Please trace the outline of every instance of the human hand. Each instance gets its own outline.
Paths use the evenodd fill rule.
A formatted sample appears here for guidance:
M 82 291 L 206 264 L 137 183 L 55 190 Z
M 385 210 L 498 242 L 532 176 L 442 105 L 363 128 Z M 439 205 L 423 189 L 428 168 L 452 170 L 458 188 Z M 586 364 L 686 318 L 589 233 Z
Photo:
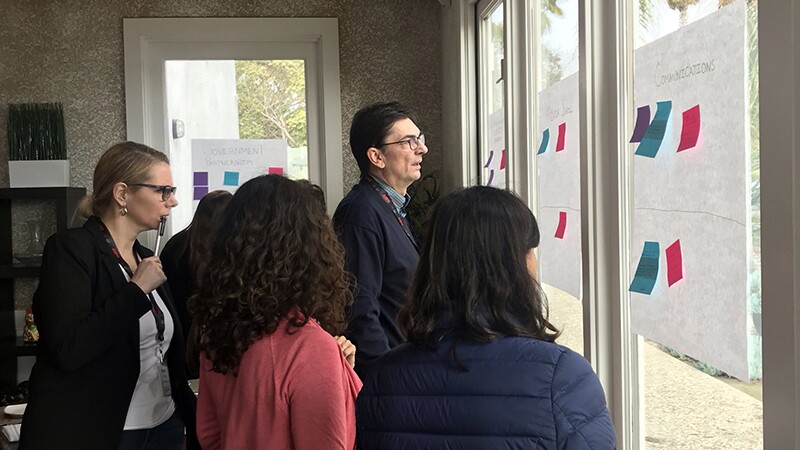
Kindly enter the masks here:
M 166 276 L 163 271 L 161 262 L 159 257 L 153 256 L 144 259 L 140 261 L 136 271 L 131 280 L 133 282 L 139 286 L 145 294 L 148 294 L 155 289 L 163 284 L 166 280 Z
M 334 336 L 341 349 L 343 354 L 351 368 L 354 368 L 355 363 L 355 359 L 356 349 L 355 345 L 344 336 Z

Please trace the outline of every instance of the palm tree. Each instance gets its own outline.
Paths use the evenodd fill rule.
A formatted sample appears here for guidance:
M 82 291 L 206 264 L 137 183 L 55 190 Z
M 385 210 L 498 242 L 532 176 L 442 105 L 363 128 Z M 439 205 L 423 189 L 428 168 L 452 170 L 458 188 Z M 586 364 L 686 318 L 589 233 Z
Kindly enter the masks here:
M 669 7 L 674 10 L 677 9 L 680 14 L 680 25 L 681 27 L 685 26 L 688 22 L 688 16 L 687 11 L 689 6 L 697 4 L 700 0 L 667 0 Z M 726 0 L 719 0 L 720 4 Z

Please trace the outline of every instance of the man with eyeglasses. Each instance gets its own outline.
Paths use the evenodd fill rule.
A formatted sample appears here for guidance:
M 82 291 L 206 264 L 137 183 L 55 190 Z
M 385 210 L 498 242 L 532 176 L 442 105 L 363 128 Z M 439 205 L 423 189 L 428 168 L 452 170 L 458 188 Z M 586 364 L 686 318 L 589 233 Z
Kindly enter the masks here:
M 403 305 L 418 259 L 418 245 L 406 217 L 406 208 L 410 199 L 407 190 L 412 183 L 420 178 L 422 160 L 428 149 L 412 113 L 404 106 L 396 102 L 372 104 L 358 111 L 353 118 L 350 133 L 351 149 L 361 172 L 361 180 L 342 201 L 334 214 L 333 221 L 345 248 L 347 269 L 356 276 L 357 289 L 350 313 L 347 336 L 357 347 L 355 371 L 363 378 L 368 370 L 371 362 L 405 340 L 396 323 L 397 313 Z

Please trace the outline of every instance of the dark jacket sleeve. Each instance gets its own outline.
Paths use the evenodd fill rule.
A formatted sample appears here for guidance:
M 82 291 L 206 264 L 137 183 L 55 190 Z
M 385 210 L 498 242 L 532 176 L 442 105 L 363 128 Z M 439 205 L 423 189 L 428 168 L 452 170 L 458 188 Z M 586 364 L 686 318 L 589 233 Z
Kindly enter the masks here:
M 379 298 L 383 284 L 384 252 L 384 242 L 380 234 L 368 228 L 352 223 L 346 223 L 338 228 L 346 252 L 346 267 L 356 278 L 357 288 L 351 310 L 347 337 L 356 345 L 356 369 L 358 370 L 390 350 L 389 341 L 379 319 L 380 311 Z
M 71 371 L 78 369 L 114 347 L 120 340 L 129 336 L 133 328 L 138 327 L 139 318 L 150 309 L 149 301 L 143 291 L 134 283 L 130 282 L 117 289 L 110 297 L 103 299 L 93 299 L 93 287 L 96 280 L 97 261 L 98 255 L 89 240 L 84 241 L 67 234 L 58 234 L 49 239 L 44 250 L 39 287 L 34 298 L 34 313 L 41 326 L 41 341 L 56 363 L 62 370 Z
M 580 355 L 571 351 L 566 351 L 560 356 L 555 369 L 552 390 L 553 411 L 556 421 L 557 449 L 576 450 L 581 449 L 606 450 L 615 448 L 615 432 L 606 403 L 604 393 L 599 380 L 588 362 Z

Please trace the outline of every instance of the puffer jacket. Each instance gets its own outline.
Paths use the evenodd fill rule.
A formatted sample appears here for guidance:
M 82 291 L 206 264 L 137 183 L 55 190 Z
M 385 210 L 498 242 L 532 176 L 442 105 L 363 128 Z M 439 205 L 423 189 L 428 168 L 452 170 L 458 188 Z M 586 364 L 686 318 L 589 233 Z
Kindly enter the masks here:
M 603 450 L 615 448 L 615 434 L 602 388 L 596 375 L 582 356 L 560 345 L 523 337 L 507 337 L 491 343 L 455 343 L 451 340 L 443 340 L 435 351 L 407 343 L 399 346 L 377 361 L 364 381 L 364 386 L 358 397 L 356 411 L 358 448 L 363 450 L 424 449 L 472 450 L 531 449 L 592 449 Z

